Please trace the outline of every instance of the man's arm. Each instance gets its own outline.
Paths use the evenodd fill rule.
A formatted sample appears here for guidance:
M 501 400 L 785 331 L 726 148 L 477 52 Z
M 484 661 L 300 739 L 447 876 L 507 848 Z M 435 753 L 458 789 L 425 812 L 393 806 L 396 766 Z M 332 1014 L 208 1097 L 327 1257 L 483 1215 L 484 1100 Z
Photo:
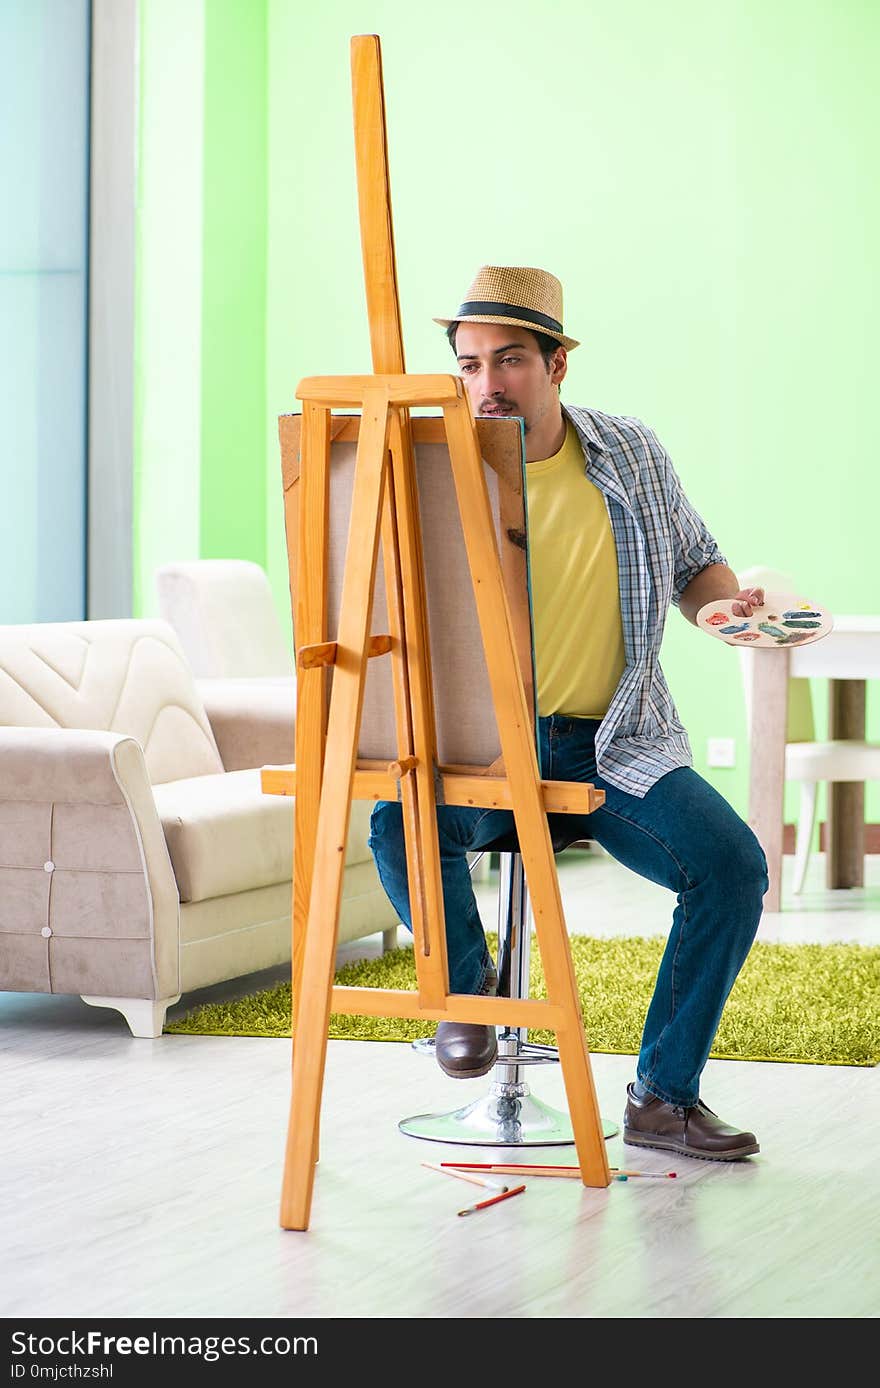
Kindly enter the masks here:
M 754 608 L 763 604 L 764 588 L 753 586 L 742 589 L 735 574 L 724 562 L 710 565 L 699 572 L 682 591 L 679 603 L 682 614 L 695 626 L 697 614 L 704 605 L 717 600 L 734 600 L 733 615 L 751 617 Z

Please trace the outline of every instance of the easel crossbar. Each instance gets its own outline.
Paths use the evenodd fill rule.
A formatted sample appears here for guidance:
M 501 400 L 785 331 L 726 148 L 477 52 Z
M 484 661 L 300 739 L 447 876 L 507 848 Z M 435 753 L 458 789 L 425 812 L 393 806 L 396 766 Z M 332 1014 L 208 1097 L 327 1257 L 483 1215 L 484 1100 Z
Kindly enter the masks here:
M 375 375 L 312 377 L 303 379 L 297 388 L 296 397 L 329 408 L 351 408 L 363 405 L 366 397 L 378 392 L 393 406 L 445 406 L 463 399 L 463 387 L 459 378 L 446 374 L 422 374 L 404 375 L 384 374 L 380 376 Z
M 454 771 L 440 766 L 440 778 L 445 804 L 495 809 L 513 809 L 513 798 L 507 778 L 481 775 L 476 769 L 472 775 L 463 770 Z M 605 792 L 589 783 L 541 781 L 540 786 L 545 812 L 552 813 L 588 814 L 605 802 Z M 397 779 L 391 768 L 382 766 L 357 769 L 354 774 L 351 798 L 378 801 L 396 799 Z M 296 796 L 297 777 L 295 766 L 266 766 L 261 769 L 261 790 L 267 794 Z
M 454 1014 L 454 1020 L 476 1024 L 547 1029 L 557 1031 L 566 1027 L 566 1013 L 563 1008 L 543 1000 L 457 994 L 450 994 L 446 1001 L 454 1006 L 449 1010 L 418 1004 L 418 994 L 406 991 L 337 985 L 332 988 L 331 1013 L 371 1016 L 415 1018 L 440 1021 L 447 1020 Z

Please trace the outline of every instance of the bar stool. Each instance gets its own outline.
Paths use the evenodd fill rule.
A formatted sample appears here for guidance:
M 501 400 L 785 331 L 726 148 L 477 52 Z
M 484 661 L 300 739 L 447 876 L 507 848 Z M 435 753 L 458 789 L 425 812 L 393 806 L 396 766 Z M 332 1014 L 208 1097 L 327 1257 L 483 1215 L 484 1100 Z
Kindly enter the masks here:
M 568 1145 L 575 1141 L 568 1115 L 534 1097 L 525 1078 L 527 1067 L 558 1062 L 558 1048 L 528 1042 L 526 1028 L 498 1027 L 498 1057 L 491 1073 L 489 1091 L 481 1098 L 451 1112 L 420 1114 L 402 1119 L 397 1126 L 403 1134 L 427 1140 L 479 1146 L 517 1147 Z M 527 885 L 515 829 L 486 846 L 484 853 L 499 853 L 498 941 L 498 995 L 516 998 L 528 998 L 531 948 L 531 916 Z M 592 841 L 583 835 L 573 835 L 568 815 L 550 813 L 548 820 L 554 856 L 571 847 Z M 413 1041 L 413 1048 L 422 1055 L 434 1056 L 434 1037 Z M 603 1132 L 606 1139 L 617 1135 L 619 1125 L 603 1120 Z M 472 875 L 480 860 L 476 857 L 470 865 Z

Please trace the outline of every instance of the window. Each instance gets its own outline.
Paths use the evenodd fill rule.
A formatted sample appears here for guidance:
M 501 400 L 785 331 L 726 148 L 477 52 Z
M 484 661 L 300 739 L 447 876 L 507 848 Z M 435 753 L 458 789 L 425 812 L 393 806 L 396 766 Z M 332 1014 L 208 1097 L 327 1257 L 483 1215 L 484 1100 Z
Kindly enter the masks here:
M 87 463 L 87 365 L 90 5 L 87 0 L 2 0 L 0 7 L 0 183 L 3 205 L 0 227 L 0 617 L 6 623 L 81 619 L 85 614 Z

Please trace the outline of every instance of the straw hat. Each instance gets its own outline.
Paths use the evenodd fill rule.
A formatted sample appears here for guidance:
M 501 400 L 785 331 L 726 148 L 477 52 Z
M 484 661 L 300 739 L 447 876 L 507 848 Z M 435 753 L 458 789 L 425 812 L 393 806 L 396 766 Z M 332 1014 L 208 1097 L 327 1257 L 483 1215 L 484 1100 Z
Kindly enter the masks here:
M 579 342 L 565 335 L 562 327 L 563 307 L 562 285 L 559 280 L 547 271 L 532 267 L 516 267 L 483 265 L 478 271 L 456 313 L 450 318 L 434 318 L 433 321 L 447 328 L 455 322 L 500 323 L 524 327 L 553 337 L 569 350 L 578 346 Z

